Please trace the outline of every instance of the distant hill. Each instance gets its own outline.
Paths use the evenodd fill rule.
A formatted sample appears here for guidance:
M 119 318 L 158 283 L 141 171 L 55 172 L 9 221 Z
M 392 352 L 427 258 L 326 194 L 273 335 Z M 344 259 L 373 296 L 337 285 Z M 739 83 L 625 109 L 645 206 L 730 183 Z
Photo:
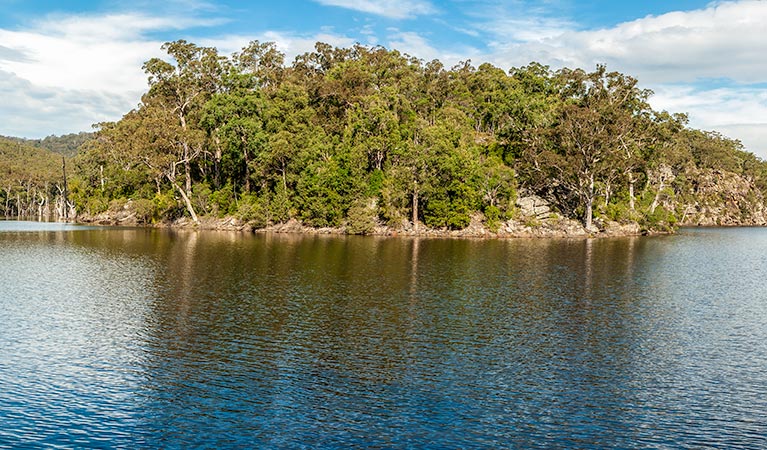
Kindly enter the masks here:
M 60 136 L 51 135 L 41 139 L 30 139 L 4 136 L 0 136 L 3 139 L 28 145 L 36 148 L 48 150 L 52 152 L 64 155 L 68 157 L 74 156 L 81 145 L 94 137 L 94 133 L 81 132 L 79 133 L 73 133 Z
M 39 148 L 29 144 L 26 140 L 0 137 L 0 216 L 22 216 L 29 217 L 49 214 L 53 207 L 55 197 L 60 193 L 63 179 L 62 162 L 62 155 L 43 148 Z
M 57 180 L 61 172 L 61 155 L 47 149 L 31 145 L 26 140 L 0 137 L 0 184 L 17 184 L 23 182 L 32 181 L 36 183 L 44 183 L 48 181 Z

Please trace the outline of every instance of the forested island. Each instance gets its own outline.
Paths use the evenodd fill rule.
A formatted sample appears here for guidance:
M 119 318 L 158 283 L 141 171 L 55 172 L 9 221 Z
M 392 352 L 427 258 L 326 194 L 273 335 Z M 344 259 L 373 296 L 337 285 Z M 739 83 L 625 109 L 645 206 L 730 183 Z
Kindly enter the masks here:
M 507 71 L 486 63 L 475 67 L 468 61 L 447 69 L 439 60 L 427 62 L 381 47 L 336 48 L 321 42 L 288 65 L 274 44 L 255 41 L 229 57 L 213 49 L 181 40 L 165 44 L 167 59 L 152 59 L 143 64 L 150 83 L 138 106 L 116 122 L 97 124 L 98 131 L 36 141 L 0 137 L 0 215 L 133 224 L 228 224 L 242 229 L 329 230 L 354 234 L 465 232 L 472 235 L 582 235 L 668 231 L 679 225 L 766 225 L 767 163 L 745 150 L 738 140 L 689 127 L 685 114 L 653 110 L 647 101 L 652 93 L 630 76 L 598 66 L 592 71 L 569 69 L 553 70 L 537 62 Z

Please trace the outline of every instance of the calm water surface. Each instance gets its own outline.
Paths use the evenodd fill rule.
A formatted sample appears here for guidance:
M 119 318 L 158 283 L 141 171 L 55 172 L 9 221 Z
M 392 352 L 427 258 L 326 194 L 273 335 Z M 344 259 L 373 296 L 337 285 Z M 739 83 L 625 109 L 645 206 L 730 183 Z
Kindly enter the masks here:
M 229 233 L 96 228 L 0 221 L 0 448 L 57 447 L 208 448 L 767 448 L 767 229 L 689 229 L 670 237 L 591 240 L 476 240 L 244 235 Z

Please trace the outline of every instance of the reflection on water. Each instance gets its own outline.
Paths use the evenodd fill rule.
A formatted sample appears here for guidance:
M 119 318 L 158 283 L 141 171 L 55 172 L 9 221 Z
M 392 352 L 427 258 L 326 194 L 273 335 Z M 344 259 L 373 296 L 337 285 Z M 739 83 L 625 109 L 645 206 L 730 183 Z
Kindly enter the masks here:
M 690 231 L 671 237 L 600 240 L 458 240 L 259 235 L 98 228 L 76 232 L 56 230 L 0 234 L 0 386 L 1 446 L 37 443 L 69 446 L 224 447 L 553 448 L 699 447 L 758 448 L 765 446 L 767 399 L 767 309 L 760 275 L 767 269 L 767 231 L 758 229 Z

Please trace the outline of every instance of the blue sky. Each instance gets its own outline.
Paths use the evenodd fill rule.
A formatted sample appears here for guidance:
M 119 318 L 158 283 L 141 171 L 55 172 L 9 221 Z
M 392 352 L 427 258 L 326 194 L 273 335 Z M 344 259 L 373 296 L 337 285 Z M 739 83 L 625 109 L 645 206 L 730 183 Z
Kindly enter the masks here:
M 599 63 L 639 78 L 642 86 L 656 91 L 651 101 L 656 109 L 690 113 L 691 126 L 719 131 L 728 136 L 741 139 L 748 149 L 767 159 L 767 42 L 767 1 L 682 1 L 470 0 L 278 0 L 269 2 L 185 0 L 157 1 L 70 1 L 0 0 L 0 134 L 33 137 L 89 130 L 92 123 L 118 119 L 137 104 L 147 82 L 140 65 L 152 56 L 161 56 L 162 42 L 183 38 L 199 44 L 216 46 L 223 53 L 235 52 L 251 40 L 274 41 L 289 59 L 312 48 L 318 39 L 341 47 L 353 44 L 382 45 L 428 60 L 439 59 L 449 66 L 468 58 L 476 65 L 487 61 L 505 69 L 536 61 L 558 68 L 566 66 L 590 69 Z

